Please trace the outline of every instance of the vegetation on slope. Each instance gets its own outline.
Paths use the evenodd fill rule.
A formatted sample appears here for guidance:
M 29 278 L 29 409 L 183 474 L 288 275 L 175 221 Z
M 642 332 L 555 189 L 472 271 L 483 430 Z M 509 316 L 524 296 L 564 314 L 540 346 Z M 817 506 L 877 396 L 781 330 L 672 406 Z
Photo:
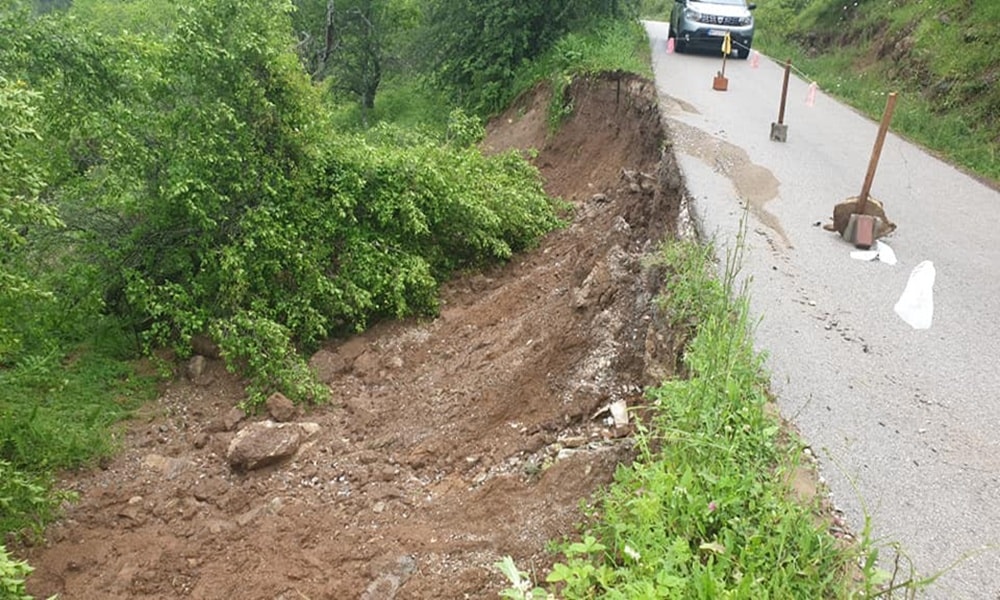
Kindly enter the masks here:
M 909 573 L 887 573 L 877 566 L 878 547 L 864 531 L 855 544 L 838 540 L 828 530 L 828 515 L 819 489 L 813 498 L 803 498 L 791 490 L 796 471 L 809 473 L 811 463 L 801 464 L 803 446 L 783 426 L 770 403 L 761 355 L 754 353 L 746 292 L 735 287 L 739 258 L 730 255 L 723 279 L 716 277 L 713 248 L 688 241 L 672 240 L 664 243 L 655 259 L 667 275 L 659 302 L 663 315 L 677 326 L 690 328 L 691 341 L 683 358 L 690 377 L 669 381 L 649 391 L 650 405 L 637 438 L 638 456 L 633 464 L 621 466 L 610 489 L 593 505 L 580 537 L 557 545 L 563 559 L 543 577 L 548 587 L 538 586 L 508 558 L 496 565 L 512 584 L 505 592 L 505 598 L 627 599 L 642 598 L 729 598 L 733 599 L 786 598 L 834 599 L 908 596 L 924 584 Z
M 249 377 L 247 408 L 278 389 L 299 402 L 322 401 L 328 391 L 315 380 L 300 353 L 328 336 L 360 330 L 375 320 L 434 313 L 439 284 L 454 271 L 506 260 L 560 224 L 557 201 L 545 196 L 536 170 L 516 153 L 486 157 L 473 147 L 484 130 L 478 118 L 446 106 L 428 107 L 449 116 L 440 129 L 407 130 L 387 124 L 351 132 L 338 127 L 333 117 L 341 97 L 313 81 L 296 49 L 289 1 L 195 0 L 178 7 L 166 0 L 131 2 L 127 20 L 110 19 L 116 8 L 101 0 L 29 4 L 15 0 L 0 0 L 0 325 L 0 519 L 4 535 L 37 531 L 54 513 L 63 496 L 50 490 L 52 471 L 91 464 L 115 449 L 114 424 L 155 392 L 155 378 L 138 375 L 130 359 L 166 346 L 185 357 L 196 334 L 212 337 L 230 367 Z M 5 558 L 0 567 L 20 574 Z
M 558 224 L 557 203 L 543 195 L 535 170 L 515 154 L 484 158 L 472 146 L 483 130 L 476 116 L 495 111 L 540 77 L 559 84 L 571 73 L 595 69 L 641 70 L 646 43 L 636 24 L 592 23 L 586 14 L 612 17 L 632 14 L 634 2 L 613 2 L 490 4 L 437 0 L 391 37 L 376 29 L 351 29 L 342 46 L 308 43 L 327 38 L 329 20 L 303 27 L 299 16 L 331 4 L 281 1 L 194 0 L 179 8 L 164 0 L 135 0 L 122 26 L 112 26 L 105 0 L 39 2 L 36 13 L 17 0 L 0 0 L 0 182 L 0 279 L 0 351 L 0 508 L 4 533 L 41 527 L 65 497 L 50 490 L 52 470 L 86 465 L 115 449 L 114 422 L 154 392 L 153 379 L 138 375 L 127 359 L 165 345 L 185 355 L 195 334 L 212 336 L 231 366 L 250 376 L 249 405 L 278 389 L 300 401 L 319 401 L 323 395 L 298 352 L 327 336 L 361 329 L 376 319 L 434 313 L 438 284 L 452 272 L 506 259 Z M 567 561 L 551 575 L 566 595 L 623 597 L 674 590 L 683 595 L 804 591 L 805 597 L 828 597 L 846 560 L 826 533 L 808 524 L 807 512 L 782 495 L 787 447 L 775 444 L 776 425 L 765 416 L 756 359 L 747 352 L 745 322 L 731 319 L 729 305 L 695 296 L 709 341 L 697 342 L 689 358 L 693 381 L 667 383 L 653 398 L 665 416 L 652 422 L 640 463 L 623 471 L 588 539 L 566 547 Z M 27 565 L 12 562 L 0 545 L 3 592 L 18 597 Z M 334 85 L 329 76 L 351 83 L 343 71 L 318 69 L 336 52 L 367 57 L 354 63 L 355 85 Z M 408 2 L 335 3 L 374 25 L 366 10 L 394 8 L 411 20 Z M 425 52 L 430 61 L 401 61 L 447 33 L 455 46 L 444 54 Z M 370 124 L 405 111 L 414 122 L 434 124 L 429 129 Z M 763 568 L 777 561 L 789 567 L 772 588 L 762 588 Z M 469 31 L 489 32 L 491 44 L 467 44 Z M 344 101 L 358 107 L 357 120 L 346 131 Z M 694 272 L 680 270 L 674 287 L 680 289 Z M 707 282 L 710 299 L 730 290 Z

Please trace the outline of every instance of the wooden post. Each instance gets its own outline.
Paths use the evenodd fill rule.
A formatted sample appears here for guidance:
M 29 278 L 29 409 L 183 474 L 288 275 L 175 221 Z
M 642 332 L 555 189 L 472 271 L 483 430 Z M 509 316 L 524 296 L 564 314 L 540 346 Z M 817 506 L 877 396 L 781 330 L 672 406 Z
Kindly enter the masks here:
M 774 141 L 783 142 L 787 141 L 787 126 L 783 123 L 786 105 L 788 86 L 791 67 L 791 61 L 788 59 L 785 66 L 784 75 L 781 93 L 779 113 L 777 122 L 771 124 L 770 140 Z
M 791 65 L 791 60 L 787 58 L 784 73 L 778 119 L 777 124 L 783 124 L 783 121 L 785 112 L 787 95 Z
M 866 206 L 877 166 L 887 131 L 889 127 L 897 98 L 897 92 L 891 92 L 888 97 L 886 105 L 871 156 L 863 186 L 857 203 L 855 212 L 858 214 L 864 214 L 864 210 Z

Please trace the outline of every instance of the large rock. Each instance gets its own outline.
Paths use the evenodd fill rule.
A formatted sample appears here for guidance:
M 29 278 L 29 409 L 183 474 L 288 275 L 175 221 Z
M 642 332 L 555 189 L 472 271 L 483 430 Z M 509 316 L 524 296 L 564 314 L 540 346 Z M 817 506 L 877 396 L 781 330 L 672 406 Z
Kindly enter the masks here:
M 227 458 L 230 465 L 234 470 L 247 471 L 257 469 L 278 463 L 294 455 L 304 441 L 318 430 L 319 426 L 314 423 L 276 423 L 272 421 L 263 421 L 250 424 L 240 430 L 229 444 Z

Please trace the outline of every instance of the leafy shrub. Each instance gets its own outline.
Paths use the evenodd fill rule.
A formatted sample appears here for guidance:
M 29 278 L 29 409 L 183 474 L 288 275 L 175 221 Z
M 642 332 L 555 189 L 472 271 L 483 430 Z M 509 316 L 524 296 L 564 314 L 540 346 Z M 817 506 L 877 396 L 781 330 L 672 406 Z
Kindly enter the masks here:
M 13 560 L 7 553 L 5 546 L 0 543 L 0 596 L 5 600 L 31 600 L 32 597 L 27 594 L 25 587 L 25 579 L 33 570 L 26 562 Z
M 485 135 L 485 128 L 479 118 L 469 114 L 460 108 L 454 108 L 449 115 L 447 126 L 447 139 L 450 143 L 459 147 L 467 147 L 472 145 L 481 141 Z
M 45 525 L 55 517 L 60 503 L 71 496 L 64 493 L 56 493 L 52 491 L 50 478 L 46 476 L 34 475 L 15 466 L 0 457 L 0 531 L 5 533 L 39 535 Z
M 26 235 L 30 228 L 38 227 L 49 228 L 58 227 L 60 223 L 52 207 L 40 201 L 39 195 L 43 186 L 41 168 L 26 155 L 27 144 L 36 138 L 35 121 L 40 96 L 28 88 L 24 81 L 11 81 L 0 75 L 0 257 L 0 322 L 0 365 L 22 348 L 24 339 L 13 325 L 17 321 L 11 318 L 14 307 L 25 302 L 38 302 L 48 295 L 18 268 L 22 263 Z
M 250 313 L 244 312 L 227 319 L 214 323 L 211 330 L 214 338 L 219 340 L 223 356 L 231 370 L 251 374 L 252 378 L 248 386 L 245 407 L 251 409 L 261 405 L 272 391 L 280 390 L 293 401 L 313 403 L 328 400 L 329 390 L 314 378 L 307 365 L 292 344 L 287 328 L 267 318 L 256 318 Z
M 249 376 L 251 406 L 278 388 L 297 401 L 317 401 L 324 397 L 297 351 L 333 334 L 362 330 L 373 320 L 436 312 L 438 285 L 455 270 L 507 259 L 559 223 L 534 168 L 515 154 L 486 158 L 470 145 L 483 134 L 477 118 L 455 112 L 448 143 L 417 133 L 382 126 L 364 135 L 334 131 L 319 88 L 313 86 L 290 47 L 289 4 L 283 1 L 201 0 L 185 5 L 164 38 L 97 34 L 72 20 L 48 18 L 30 22 L 27 31 L 11 32 L 14 46 L 32 38 L 36 52 L 19 54 L 11 66 L 30 75 L 44 96 L 43 138 L 33 150 L 42 155 L 44 143 L 53 145 L 47 167 L 55 182 L 50 191 L 69 226 L 58 238 L 33 238 L 35 256 L 57 247 L 59 267 L 51 284 L 64 292 L 56 306 L 65 308 L 73 298 L 77 322 L 91 322 L 81 310 L 114 314 L 133 330 L 146 349 L 172 344 L 182 356 L 190 352 L 189 340 L 196 334 L 215 333 L 230 365 Z M 64 335 L 69 325 L 54 322 L 48 331 Z M 65 89 L 60 82 L 73 77 L 75 88 Z

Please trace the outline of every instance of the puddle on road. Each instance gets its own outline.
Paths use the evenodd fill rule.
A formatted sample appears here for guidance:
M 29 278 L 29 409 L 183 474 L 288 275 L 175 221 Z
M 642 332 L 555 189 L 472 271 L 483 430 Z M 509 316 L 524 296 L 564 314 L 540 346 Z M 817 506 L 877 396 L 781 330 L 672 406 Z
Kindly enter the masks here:
M 761 223 L 774 232 L 786 248 L 792 248 L 791 244 L 778 218 L 765 208 L 765 204 L 776 197 L 778 193 L 779 182 L 771 171 L 752 162 L 746 151 L 733 144 L 712 136 L 702 130 L 674 119 L 670 119 L 671 138 L 678 150 L 699 159 L 715 171 L 727 177 L 733 184 L 740 199 L 748 203 L 752 213 Z M 671 98 L 677 105 L 683 107 L 681 101 Z M 692 106 L 690 112 L 697 112 Z
M 659 92 L 661 99 L 661 111 L 664 115 L 677 114 L 680 112 L 685 112 L 695 114 L 701 114 L 695 106 L 681 99 L 670 96 L 663 92 Z

